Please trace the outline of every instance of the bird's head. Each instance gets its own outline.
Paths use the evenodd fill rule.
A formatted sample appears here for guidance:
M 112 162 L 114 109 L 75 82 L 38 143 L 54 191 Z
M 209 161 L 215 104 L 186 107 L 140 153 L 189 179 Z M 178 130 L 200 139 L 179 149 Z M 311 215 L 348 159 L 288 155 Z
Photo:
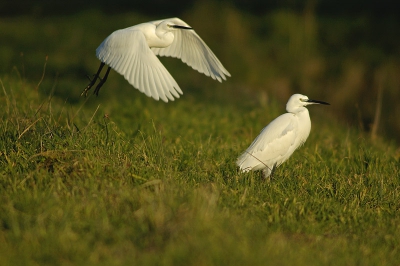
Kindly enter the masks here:
M 166 31 L 171 31 L 180 29 L 181 30 L 190 30 L 193 28 L 187 25 L 180 25 L 168 20 L 165 20 L 159 24 L 158 27 Z
M 286 105 L 286 110 L 291 113 L 296 113 L 302 111 L 305 106 L 313 104 L 317 104 L 330 105 L 329 103 L 321 101 L 309 99 L 307 96 L 300 94 L 293 94 L 289 99 Z

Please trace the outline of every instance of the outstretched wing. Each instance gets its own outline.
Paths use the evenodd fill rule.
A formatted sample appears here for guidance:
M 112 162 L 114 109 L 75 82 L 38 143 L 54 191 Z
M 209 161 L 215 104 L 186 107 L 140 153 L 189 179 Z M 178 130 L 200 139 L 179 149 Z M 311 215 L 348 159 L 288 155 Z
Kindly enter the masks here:
M 286 113 L 273 120 L 270 124 L 263 129 L 259 135 L 242 155 L 238 158 L 237 163 L 241 170 L 246 172 L 252 170 L 258 170 L 267 167 L 272 168 L 275 163 L 280 164 L 290 156 L 296 148 L 296 133 L 297 123 L 292 114 Z
M 175 98 L 179 98 L 182 91 L 174 79 L 162 64 L 154 53 L 150 49 L 147 44 L 145 37 L 142 32 L 131 28 L 116 31 L 105 39 L 96 50 L 96 56 L 103 62 L 111 67 L 120 74 L 124 76 L 129 83 L 140 91 L 157 100 L 161 99 L 166 102 Z
M 226 76 L 231 76 L 229 72 L 224 67 L 220 61 L 206 44 L 194 30 L 176 30 L 174 33 L 174 40 L 172 44 L 165 48 L 151 48 L 156 55 L 163 56 L 167 56 L 179 58 L 185 63 L 194 69 L 221 82 L 222 80 L 226 80 Z M 179 18 L 169 18 L 171 19 L 164 19 L 179 25 L 191 27 Z M 165 20 L 151 21 L 150 23 L 157 25 Z

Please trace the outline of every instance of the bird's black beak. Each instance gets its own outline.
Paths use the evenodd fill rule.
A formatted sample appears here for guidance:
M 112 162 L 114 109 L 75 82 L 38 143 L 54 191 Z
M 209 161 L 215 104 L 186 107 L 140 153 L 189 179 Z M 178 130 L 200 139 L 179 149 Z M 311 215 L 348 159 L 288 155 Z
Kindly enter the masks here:
M 193 28 L 185 26 L 177 25 L 172 25 L 173 29 L 174 28 L 182 29 L 189 30 Z
M 316 104 L 331 105 L 329 103 L 322 101 L 309 99 L 306 101 L 311 104 Z

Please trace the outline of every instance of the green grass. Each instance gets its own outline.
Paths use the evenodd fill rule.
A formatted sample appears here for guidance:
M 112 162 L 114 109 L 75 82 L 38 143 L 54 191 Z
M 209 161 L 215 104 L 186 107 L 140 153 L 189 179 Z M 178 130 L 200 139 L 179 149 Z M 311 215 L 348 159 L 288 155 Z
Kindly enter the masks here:
M 400 259 L 399 245 L 400 233 L 400 195 L 399 162 L 390 144 L 371 144 L 361 133 L 332 122 L 330 114 L 322 109 L 309 108 L 314 124 L 310 139 L 277 172 L 273 182 L 263 181 L 259 173 L 239 174 L 235 166 L 235 159 L 264 125 L 284 110 L 284 106 L 270 99 L 266 105 L 257 95 L 226 87 L 203 88 L 204 94 L 189 90 L 181 99 L 167 104 L 150 99 L 132 89 L 129 97 L 104 91 L 110 97 L 82 99 L 75 103 L 35 91 L 35 86 L 10 75 L 1 76 L 1 100 L 3 104 L 0 127 L 0 258 L 3 265 L 263 265 L 318 265 L 323 264 L 346 265 L 396 265 Z

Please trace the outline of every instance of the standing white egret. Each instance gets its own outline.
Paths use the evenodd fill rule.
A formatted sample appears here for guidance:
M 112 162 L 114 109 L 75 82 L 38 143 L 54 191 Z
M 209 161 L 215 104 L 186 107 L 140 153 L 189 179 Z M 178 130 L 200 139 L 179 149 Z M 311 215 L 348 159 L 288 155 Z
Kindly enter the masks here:
M 221 82 L 227 78 L 230 74 L 221 63 L 211 50 L 195 31 L 186 23 L 178 18 L 166 19 L 139 24 L 131 27 L 115 31 L 104 40 L 96 50 L 96 55 L 101 62 L 100 66 L 94 77 L 81 94 L 86 96 L 88 91 L 96 82 L 98 78 L 101 79 L 94 92 L 97 96 L 101 87 L 106 81 L 111 67 L 120 74 L 124 76 L 127 81 L 138 90 L 157 100 L 161 99 L 166 102 L 175 98 L 179 98 L 182 91 L 177 83 L 156 56 L 167 56 L 179 58 L 185 63 L 194 69 Z M 103 78 L 99 77 L 100 73 L 105 64 L 109 66 Z
M 288 113 L 283 114 L 275 119 L 263 129 L 259 135 L 246 150 L 237 160 L 237 164 L 243 172 L 262 170 L 265 178 L 271 175 L 275 169 L 288 159 L 298 147 L 304 143 L 308 137 L 311 129 L 311 123 L 307 105 L 316 104 L 320 104 L 329 105 L 329 103 L 309 99 L 306 95 L 295 94 L 291 96 L 286 105 L 286 109 Z

